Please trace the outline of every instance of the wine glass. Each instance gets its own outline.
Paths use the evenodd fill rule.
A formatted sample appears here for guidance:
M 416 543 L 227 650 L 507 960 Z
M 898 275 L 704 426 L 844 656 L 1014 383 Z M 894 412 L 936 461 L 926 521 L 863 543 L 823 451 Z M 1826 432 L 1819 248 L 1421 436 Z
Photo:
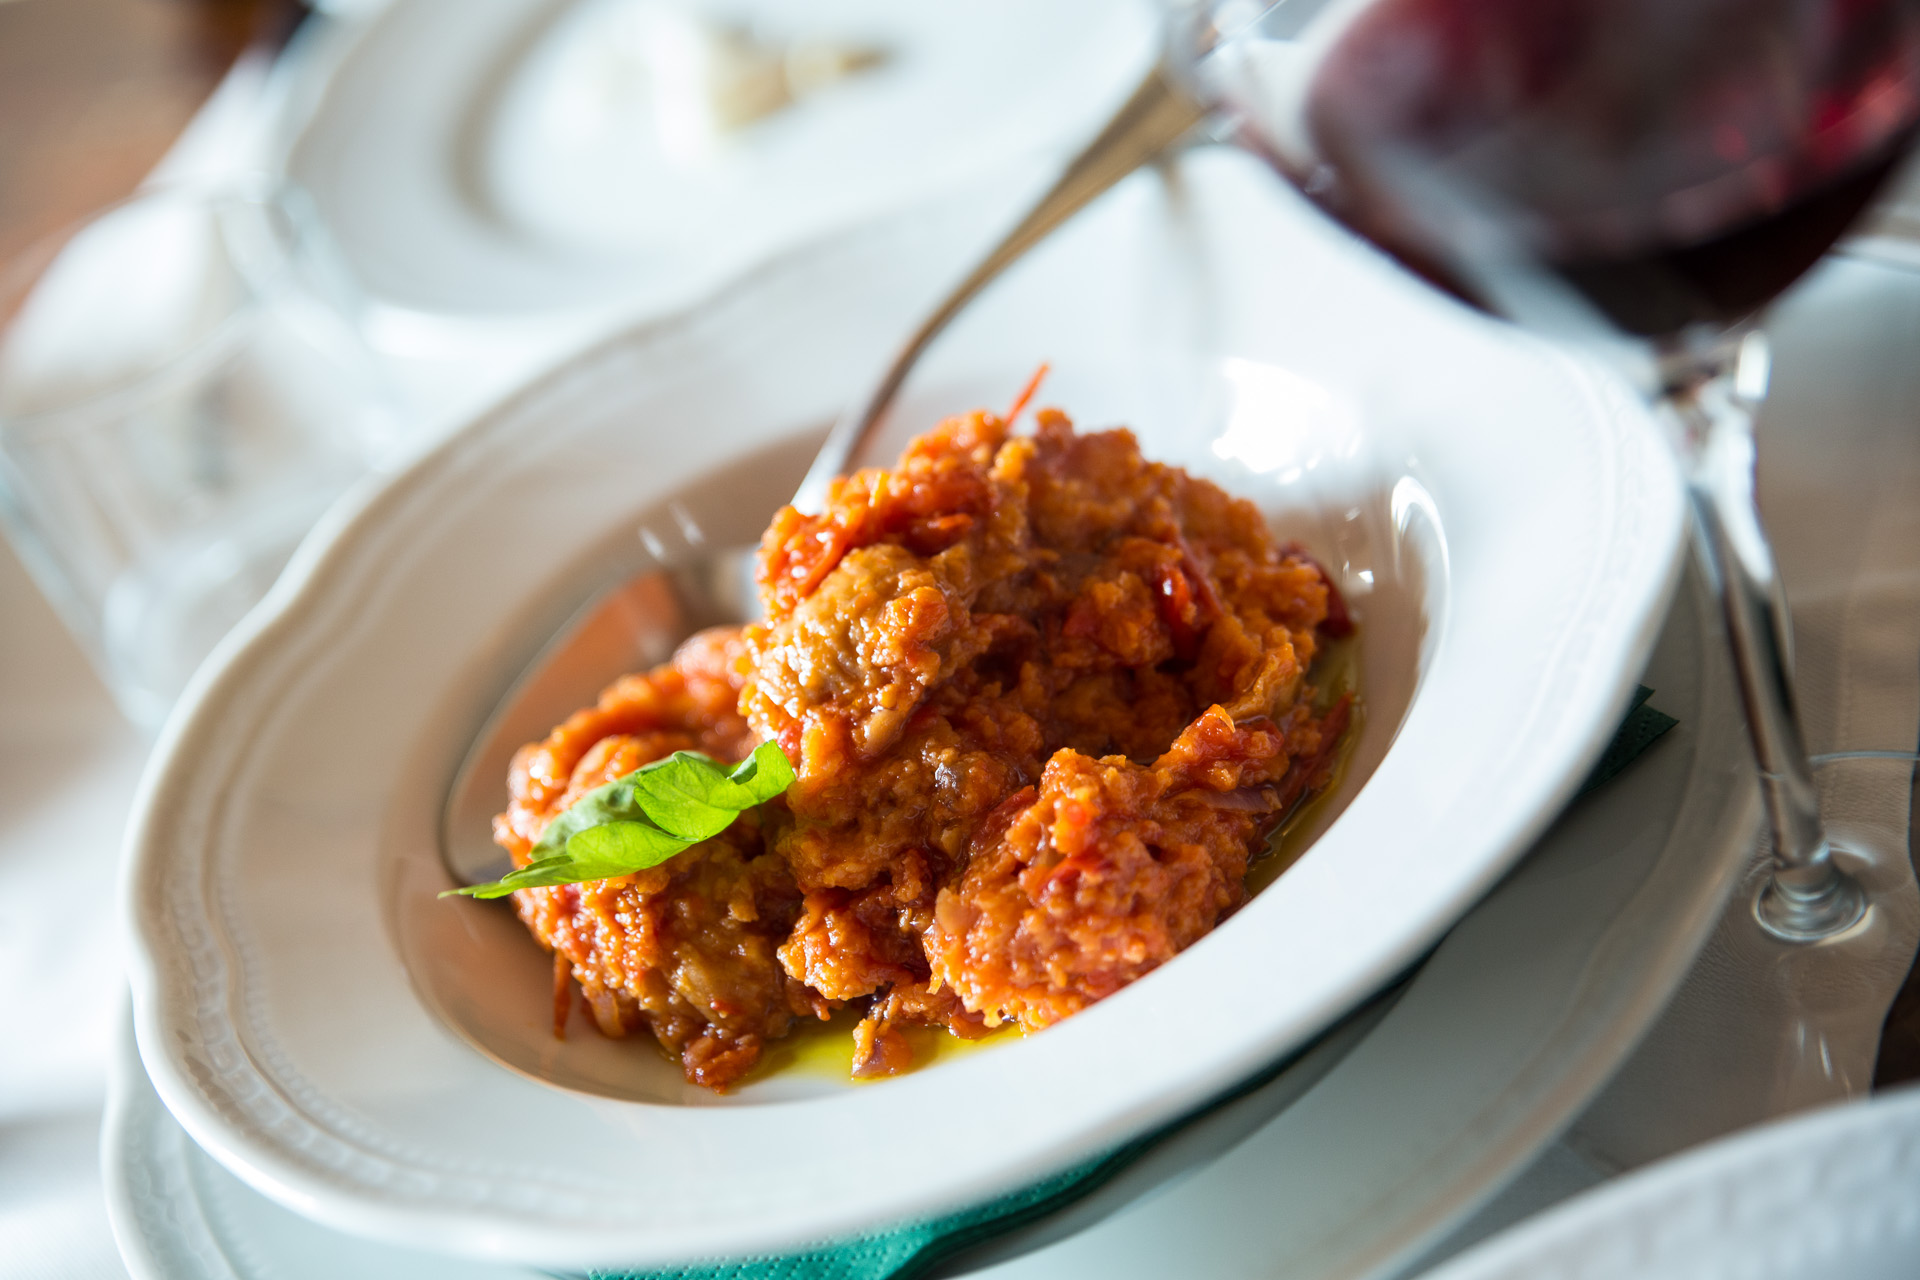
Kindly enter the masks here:
M 1753 421 L 1769 375 L 1760 310 L 1827 250 L 1901 161 L 1920 124 L 1920 0 L 1175 0 L 1174 64 L 1195 92 L 1318 206 L 1441 289 L 1536 331 L 1597 348 L 1631 371 L 1676 433 L 1702 552 L 1722 605 L 1773 838 L 1774 871 L 1754 902 L 1762 926 L 1789 942 L 1831 937 L 1860 921 L 1865 896 L 1832 857 L 1795 711 L 1787 613 L 1754 501 Z

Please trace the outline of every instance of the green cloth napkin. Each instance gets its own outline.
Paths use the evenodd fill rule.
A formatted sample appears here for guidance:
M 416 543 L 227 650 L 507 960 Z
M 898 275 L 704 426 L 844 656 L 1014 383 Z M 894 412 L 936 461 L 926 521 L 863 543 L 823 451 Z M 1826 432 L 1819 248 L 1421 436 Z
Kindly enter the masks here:
M 1623 723 L 1576 796 L 1584 795 L 1620 773 L 1655 741 L 1678 723 L 1676 719 L 1652 707 L 1648 702 L 1655 690 L 1640 684 Z
M 648 1272 L 592 1272 L 596 1280 L 904 1280 L 921 1274 L 963 1249 L 1041 1218 L 1093 1191 L 1127 1165 L 1161 1135 L 1157 1133 L 1028 1187 L 974 1208 L 938 1218 L 782 1256 L 703 1263 Z
M 604 1270 L 590 1273 L 594 1280 L 912 1280 L 966 1248 L 1031 1223 L 1093 1192 L 1167 1135 L 1270 1082 L 1298 1057 L 1291 1055 L 1217 1099 L 1147 1135 L 1030 1186 L 969 1209 L 783 1255 L 702 1262 L 651 1271 Z M 1617 775 L 1678 721 L 1647 704 L 1654 690 L 1640 685 L 1623 723 L 1577 795 L 1584 795 Z

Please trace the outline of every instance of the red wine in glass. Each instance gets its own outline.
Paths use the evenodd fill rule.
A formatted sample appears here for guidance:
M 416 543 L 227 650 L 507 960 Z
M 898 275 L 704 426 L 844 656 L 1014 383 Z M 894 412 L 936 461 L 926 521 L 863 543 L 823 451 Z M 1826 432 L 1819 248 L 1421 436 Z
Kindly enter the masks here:
M 1565 284 L 1616 329 L 1656 338 L 1697 326 L 1723 328 L 1748 318 L 1807 269 L 1852 222 L 1905 151 L 1920 118 L 1920 3 L 1915 0 L 1405 0 L 1320 4 L 1303 28 L 1295 17 L 1304 0 L 1289 0 L 1219 41 L 1200 67 L 1207 90 L 1236 116 L 1244 134 L 1333 215 L 1431 280 L 1491 311 L 1524 311 L 1527 272 Z M 1231 4 L 1209 9 L 1227 20 Z
M 1752 497 L 1752 416 L 1765 373 L 1756 315 L 1831 246 L 1866 206 L 1920 133 L 1920 0 L 1176 0 L 1176 62 L 1202 97 L 1236 123 L 1240 136 L 1330 214 L 1436 285 L 1477 306 L 1547 333 L 1634 338 L 1654 359 L 1656 407 L 1676 426 L 1702 548 L 1721 601 L 1774 840 L 1775 873 L 1755 905 L 1763 926 L 1791 941 L 1832 936 L 1860 919 L 1865 899 L 1831 857 L 1793 704 L 1785 614 Z

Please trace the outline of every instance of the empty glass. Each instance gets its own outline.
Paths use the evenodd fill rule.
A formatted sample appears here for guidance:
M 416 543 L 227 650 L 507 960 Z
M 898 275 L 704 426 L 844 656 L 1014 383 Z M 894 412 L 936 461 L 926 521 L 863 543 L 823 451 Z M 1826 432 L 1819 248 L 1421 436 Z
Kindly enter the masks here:
M 0 518 L 31 573 L 90 655 L 131 720 L 155 728 L 207 653 L 265 592 L 322 510 L 364 471 L 398 426 L 389 389 L 354 325 L 355 299 L 301 193 L 263 182 L 236 189 L 161 189 L 137 195 L 37 246 L 0 278 Z

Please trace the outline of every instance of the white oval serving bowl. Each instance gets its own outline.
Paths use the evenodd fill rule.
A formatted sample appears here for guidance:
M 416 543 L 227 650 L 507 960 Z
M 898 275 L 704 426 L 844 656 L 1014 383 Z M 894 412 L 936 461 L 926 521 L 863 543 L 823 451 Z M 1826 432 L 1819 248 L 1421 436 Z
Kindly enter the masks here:
M 1562 355 L 1423 292 L 1309 213 L 1245 156 L 1213 150 L 1132 180 L 1011 274 L 942 342 L 895 417 L 903 431 L 980 403 L 1003 404 L 1041 358 L 1056 368 L 1044 395 L 1089 427 L 1128 422 L 1151 454 L 1213 474 L 1326 555 L 1352 594 L 1369 645 L 1364 690 L 1383 712 L 1368 720 L 1375 766 L 1325 833 L 1278 882 L 1176 962 L 1049 1032 L 870 1087 L 767 1081 L 722 1102 L 671 1082 L 641 1043 L 616 1046 L 644 1081 L 623 1097 L 545 1066 L 496 1060 L 546 1014 L 522 999 L 531 948 L 496 907 L 437 901 L 440 805 L 470 738 L 535 648 L 596 585 L 647 563 L 635 527 L 673 497 L 705 493 L 707 519 L 757 527 L 815 435 L 982 236 L 966 208 L 929 212 L 786 258 L 683 316 L 615 338 L 483 417 L 335 517 L 199 680 L 164 736 L 132 821 L 127 892 L 138 1042 L 158 1091 L 196 1140 L 260 1190 L 327 1224 L 402 1244 L 563 1267 L 658 1264 L 779 1249 L 968 1204 L 1059 1170 L 1181 1114 L 1296 1048 L 1419 958 L 1510 864 L 1571 794 L 1616 724 L 1672 591 L 1684 526 L 1679 485 L 1658 432 L 1626 391 Z M 735 503 L 701 481 L 753 454 L 773 460 Z

